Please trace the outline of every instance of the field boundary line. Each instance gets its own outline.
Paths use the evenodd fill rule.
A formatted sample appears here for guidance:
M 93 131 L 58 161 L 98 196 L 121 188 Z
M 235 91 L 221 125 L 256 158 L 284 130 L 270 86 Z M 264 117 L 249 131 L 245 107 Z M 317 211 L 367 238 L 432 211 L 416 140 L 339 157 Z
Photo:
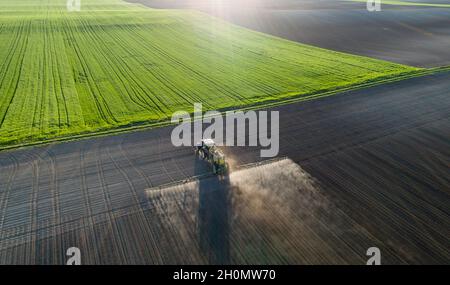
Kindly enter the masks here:
M 264 109 L 286 105 L 323 98 L 343 93 L 379 86 L 386 84 L 403 81 L 410 79 L 429 76 L 450 71 L 450 66 L 438 67 L 413 71 L 397 75 L 390 75 L 386 77 L 363 83 L 327 91 L 305 94 L 300 95 L 284 99 L 275 99 L 242 106 L 236 106 L 218 111 L 223 115 L 228 111 L 243 111 Z M 120 126 L 104 130 L 83 133 L 66 136 L 57 137 L 38 141 L 34 141 L 18 144 L 13 144 L 0 146 L 0 152 L 38 146 L 46 145 L 63 142 L 75 141 L 118 134 L 149 130 L 174 125 L 170 119 L 161 121 L 137 123 L 131 126 Z

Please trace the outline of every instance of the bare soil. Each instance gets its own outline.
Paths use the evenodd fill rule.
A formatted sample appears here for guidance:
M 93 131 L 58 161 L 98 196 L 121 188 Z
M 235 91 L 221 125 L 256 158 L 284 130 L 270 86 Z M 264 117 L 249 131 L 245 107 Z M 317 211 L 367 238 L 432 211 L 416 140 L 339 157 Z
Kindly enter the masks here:
M 202 263 L 281 264 L 340 263 L 364 264 L 366 248 L 377 245 L 382 251 L 384 264 L 449 264 L 450 202 L 448 163 L 450 155 L 450 73 L 442 73 L 276 108 L 280 113 L 280 156 L 291 159 L 268 167 L 234 172 L 228 183 L 211 178 L 163 191 L 149 193 L 148 189 L 211 172 L 208 165 L 197 160 L 191 148 L 174 148 L 170 140 L 171 127 L 0 153 L 0 264 L 64 264 L 66 248 L 77 246 L 81 249 L 84 263 L 95 264 L 195 264 Z M 223 149 L 234 166 L 260 161 L 259 148 L 231 147 Z

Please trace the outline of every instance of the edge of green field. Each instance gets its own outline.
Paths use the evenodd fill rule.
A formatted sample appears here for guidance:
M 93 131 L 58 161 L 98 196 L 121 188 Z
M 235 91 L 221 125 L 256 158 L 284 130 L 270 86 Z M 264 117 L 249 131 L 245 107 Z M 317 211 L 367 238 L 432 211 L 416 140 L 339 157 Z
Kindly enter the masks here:
M 377 86 L 385 84 L 393 83 L 409 79 L 432 75 L 435 74 L 450 71 L 450 66 L 439 67 L 419 70 L 410 72 L 402 75 L 383 78 L 374 81 L 338 89 L 326 92 L 306 95 L 302 95 L 282 100 L 267 101 L 262 103 L 233 108 L 236 111 L 240 111 L 257 110 L 286 105 L 294 103 L 304 102 L 327 97 L 343 93 Z M 102 137 L 106 136 L 133 132 L 142 131 L 174 125 L 170 120 L 162 120 L 164 121 L 146 122 L 120 127 L 81 133 L 64 136 L 60 136 L 47 139 L 22 143 L 0 145 L 0 151 L 5 151 L 38 146 L 48 145 L 58 143 L 82 140 L 97 137 Z M 218 110 L 223 114 L 231 109 L 225 110 Z M 191 117 L 193 117 L 193 113 L 191 113 Z

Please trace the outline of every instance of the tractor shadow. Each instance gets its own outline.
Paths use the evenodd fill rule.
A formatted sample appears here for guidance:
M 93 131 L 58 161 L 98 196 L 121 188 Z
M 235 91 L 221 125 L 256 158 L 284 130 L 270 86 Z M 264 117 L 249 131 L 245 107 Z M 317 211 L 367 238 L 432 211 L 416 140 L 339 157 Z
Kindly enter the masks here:
M 220 265 L 230 263 L 230 247 L 229 242 L 230 228 L 229 219 L 231 210 L 230 207 L 230 188 L 229 177 L 210 176 L 199 180 L 199 199 L 198 222 L 199 243 L 202 254 L 207 257 L 209 263 Z M 206 169 L 209 167 L 207 162 L 196 157 L 195 162 L 195 170 L 196 174 L 204 174 Z M 212 168 L 208 169 L 212 174 Z

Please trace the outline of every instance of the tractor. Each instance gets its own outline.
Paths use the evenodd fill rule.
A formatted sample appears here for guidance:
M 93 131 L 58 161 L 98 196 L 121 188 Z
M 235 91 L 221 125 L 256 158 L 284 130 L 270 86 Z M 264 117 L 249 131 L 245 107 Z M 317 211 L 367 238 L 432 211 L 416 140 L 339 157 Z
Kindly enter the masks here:
M 196 144 L 195 149 L 197 155 L 201 158 L 207 161 L 212 165 L 214 175 L 225 175 L 228 173 L 229 167 L 228 163 L 226 161 L 225 156 L 216 146 L 214 140 L 210 139 L 203 139 L 202 141 Z

